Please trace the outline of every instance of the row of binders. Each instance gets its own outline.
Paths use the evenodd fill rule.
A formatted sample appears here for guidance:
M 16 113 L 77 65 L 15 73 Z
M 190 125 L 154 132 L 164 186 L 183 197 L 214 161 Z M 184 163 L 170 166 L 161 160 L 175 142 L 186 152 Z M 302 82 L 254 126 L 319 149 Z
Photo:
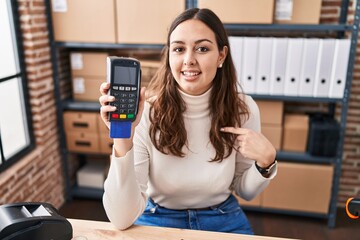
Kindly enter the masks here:
M 310 97 L 327 98 L 337 98 L 343 98 L 347 75 L 350 46 L 350 39 L 328 39 L 306 38 L 241 37 L 234 37 L 229 37 L 231 53 L 236 68 L 238 81 L 246 94 Z

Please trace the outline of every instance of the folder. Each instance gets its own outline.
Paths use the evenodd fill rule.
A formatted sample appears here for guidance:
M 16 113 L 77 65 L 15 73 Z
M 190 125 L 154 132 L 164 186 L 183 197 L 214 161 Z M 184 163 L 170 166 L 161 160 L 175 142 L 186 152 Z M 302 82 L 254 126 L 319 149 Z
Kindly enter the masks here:
M 330 84 L 329 97 L 332 98 L 343 98 L 346 81 L 348 66 L 350 47 L 351 42 L 350 39 L 337 39 L 335 43 L 335 47 L 334 60 L 331 77 Z
M 242 68 L 241 75 L 243 91 L 247 94 L 254 94 L 256 87 L 255 89 L 256 84 L 255 80 L 256 74 L 256 70 L 258 47 L 258 38 L 254 37 L 244 37 L 243 42 L 243 49 Z
M 287 61 L 288 38 L 274 38 L 272 53 L 271 67 L 270 82 L 270 94 L 273 95 L 283 95 L 284 91 L 285 74 Z
M 258 50 L 257 67 L 256 76 L 255 93 L 258 94 L 269 94 L 270 92 L 270 81 L 271 67 L 273 42 L 273 38 L 270 37 L 268 38 L 263 37 L 258 39 Z
M 285 76 L 284 95 L 289 96 L 297 96 L 298 92 L 300 76 L 301 66 L 302 61 L 303 45 L 304 39 L 299 38 L 295 38 L 293 39 L 289 39 L 288 46 L 287 58 L 287 62 Z
M 300 83 L 298 96 L 304 96 L 309 97 L 313 96 L 314 86 L 316 76 L 316 72 L 318 64 L 319 56 L 319 49 L 320 39 L 305 39 L 304 42 L 304 47 L 302 60 L 302 64 L 300 75 Z
M 321 39 L 320 41 L 319 56 L 319 62 L 317 72 L 317 76 L 315 80 L 314 91 L 313 97 L 328 97 L 329 95 L 331 75 L 332 70 L 333 66 L 335 49 L 335 39 Z
M 230 36 L 229 39 L 230 50 L 233 61 L 236 71 L 238 86 L 241 86 L 241 81 L 242 83 L 241 76 L 242 63 L 243 47 L 243 37 L 238 37 Z

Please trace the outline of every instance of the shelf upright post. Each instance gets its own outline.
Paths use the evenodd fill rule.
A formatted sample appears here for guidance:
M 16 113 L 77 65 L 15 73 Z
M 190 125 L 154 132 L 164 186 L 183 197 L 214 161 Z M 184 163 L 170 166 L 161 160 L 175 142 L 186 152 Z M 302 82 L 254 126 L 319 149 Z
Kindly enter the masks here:
M 349 0 L 342 0 L 341 5 L 340 14 L 338 23 L 341 24 L 346 24 L 347 22 L 348 10 L 349 4 Z M 343 38 L 345 34 L 345 33 L 343 30 L 342 32 L 338 32 L 338 38 Z
M 62 104 L 59 73 L 58 70 L 58 61 L 57 48 L 55 43 L 53 30 L 51 10 L 51 5 L 50 1 L 44 1 L 46 7 L 47 21 L 49 36 L 49 41 L 51 56 L 52 69 L 53 73 L 52 73 L 54 81 L 54 93 L 56 106 L 57 116 L 58 136 L 59 140 L 59 144 L 62 163 L 63 173 L 65 188 L 65 197 L 67 201 L 71 198 L 70 185 L 68 166 L 67 154 L 65 138 L 65 134 L 63 128 Z
M 341 103 L 340 131 L 340 135 L 338 147 L 337 152 L 337 156 L 335 161 L 332 194 L 330 203 L 328 223 L 328 227 L 333 228 L 336 224 L 336 216 L 339 186 L 341 174 L 341 169 L 343 154 L 343 148 L 344 140 L 346 133 L 346 125 L 349 103 L 352 82 L 353 72 L 355 62 L 357 45 L 358 37 L 358 31 L 360 20 L 360 5 L 359 1 L 356 1 L 355 11 L 354 16 L 354 21 L 352 25 L 351 34 L 351 39 L 349 59 L 346 79 L 346 83 L 344 91 L 344 96 Z M 346 7 L 343 3 L 341 8 L 348 7 L 349 0 L 343 0 L 343 2 L 347 2 Z M 346 19 L 343 15 L 342 20 Z

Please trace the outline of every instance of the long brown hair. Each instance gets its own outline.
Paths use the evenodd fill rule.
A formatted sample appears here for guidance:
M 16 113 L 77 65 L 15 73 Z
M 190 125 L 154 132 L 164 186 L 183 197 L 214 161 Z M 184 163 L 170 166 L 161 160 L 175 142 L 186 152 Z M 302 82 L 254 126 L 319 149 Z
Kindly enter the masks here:
M 226 46 L 228 47 L 228 54 L 223 63 L 223 67 L 218 69 L 213 82 L 209 103 L 211 118 L 211 127 L 209 131 L 210 142 L 216 150 L 216 154 L 212 160 L 220 162 L 231 154 L 233 150 L 233 146 L 236 136 L 233 134 L 224 133 L 220 132 L 220 128 L 226 126 L 241 126 L 241 121 L 242 117 L 248 118 L 249 113 L 248 108 L 244 101 L 239 98 L 237 90 L 237 81 L 235 69 L 232 59 L 229 46 L 228 37 L 221 21 L 210 9 L 204 9 L 193 8 L 185 11 L 176 18 L 170 27 L 167 39 L 167 43 L 162 52 L 162 64 L 149 85 L 148 90 L 148 97 L 154 97 L 151 102 L 150 117 L 151 124 L 149 132 L 151 140 L 155 147 L 161 152 L 165 154 L 170 154 L 181 157 L 185 155 L 182 149 L 185 145 L 189 148 L 187 140 L 187 133 L 184 125 L 183 114 L 186 109 L 186 105 L 181 96 L 178 89 L 178 85 L 171 72 L 169 61 L 169 55 L 170 35 L 178 25 L 187 20 L 192 19 L 196 19 L 202 21 L 215 33 L 217 45 L 219 51 Z

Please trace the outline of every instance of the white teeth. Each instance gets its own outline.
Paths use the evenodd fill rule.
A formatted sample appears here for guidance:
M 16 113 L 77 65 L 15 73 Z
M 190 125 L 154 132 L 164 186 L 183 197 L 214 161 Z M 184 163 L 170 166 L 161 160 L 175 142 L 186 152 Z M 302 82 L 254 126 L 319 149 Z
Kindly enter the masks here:
M 200 74 L 197 72 L 184 72 L 182 73 L 186 76 L 196 76 Z

